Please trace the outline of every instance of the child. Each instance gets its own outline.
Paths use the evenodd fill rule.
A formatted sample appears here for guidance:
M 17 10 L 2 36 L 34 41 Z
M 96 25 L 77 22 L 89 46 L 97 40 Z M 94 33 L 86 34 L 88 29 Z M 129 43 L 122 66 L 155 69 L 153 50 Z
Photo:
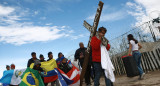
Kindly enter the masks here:
M 65 58 L 63 58 L 61 63 L 59 65 L 59 69 L 61 69 L 64 73 L 68 73 L 71 69 L 71 68 L 67 63 L 67 59 Z
M 38 71 L 40 74 L 43 81 L 44 82 L 44 72 L 42 68 L 41 67 L 40 68 L 41 64 L 39 60 L 35 60 L 33 69 Z M 47 86 L 48 84 L 49 83 L 44 83 L 44 85 Z

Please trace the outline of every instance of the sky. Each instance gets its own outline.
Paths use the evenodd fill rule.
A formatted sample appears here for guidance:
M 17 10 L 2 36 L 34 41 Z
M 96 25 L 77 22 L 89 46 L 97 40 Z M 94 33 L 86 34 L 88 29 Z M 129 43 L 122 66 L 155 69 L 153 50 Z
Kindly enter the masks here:
M 0 77 L 1 77 L 6 65 L 9 65 L 13 63 L 16 65 L 16 69 L 26 68 L 28 60 L 31 58 L 31 52 L 37 52 L 37 59 L 39 56 L 39 54 L 43 54 L 46 60 L 48 59 L 47 54 L 49 51 L 53 52 L 54 59 L 56 59 L 58 52 L 62 52 L 66 57 L 72 56 L 77 48 L 79 48 L 79 42 L 83 42 L 86 47 L 88 42 L 90 33 L 83 25 L 83 21 L 86 20 L 89 24 L 93 25 L 93 22 L 98 5 L 99 0 L 0 0 L 0 60 Z M 160 13 L 159 6 L 160 0 L 102 0 L 104 4 L 102 11 L 102 13 L 98 27 L 103 26 L 107 28 L 107 32 L 105 36 L 107 39 L 111 40 L 116 37 L 132 29 L 132 27 L 139 25 L 145 22 L 157 17 Z

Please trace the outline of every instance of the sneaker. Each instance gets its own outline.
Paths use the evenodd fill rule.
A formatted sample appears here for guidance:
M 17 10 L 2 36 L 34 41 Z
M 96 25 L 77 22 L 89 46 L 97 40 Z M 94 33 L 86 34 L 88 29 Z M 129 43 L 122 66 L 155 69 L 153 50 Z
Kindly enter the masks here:
M 144 79 L 145 73 L 143 73 L 140 78 L 143 79 Z

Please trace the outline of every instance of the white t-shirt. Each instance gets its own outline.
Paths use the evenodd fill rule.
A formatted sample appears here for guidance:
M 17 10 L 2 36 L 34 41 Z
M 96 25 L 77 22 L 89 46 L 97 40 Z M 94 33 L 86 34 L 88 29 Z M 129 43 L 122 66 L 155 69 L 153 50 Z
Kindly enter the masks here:
M 138 42 L 136 45 L 134 40 L 130 40 L 130 44 L 132 44 L 132 51 L 138 50 L 139 46 L 138 48 Z

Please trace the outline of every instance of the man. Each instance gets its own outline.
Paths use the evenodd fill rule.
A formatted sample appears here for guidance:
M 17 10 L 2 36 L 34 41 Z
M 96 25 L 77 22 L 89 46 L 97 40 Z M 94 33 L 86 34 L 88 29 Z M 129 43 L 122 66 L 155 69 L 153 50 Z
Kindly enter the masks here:
M 84 58 L 85 56 L 85 52 L 87 48 L 85 48 L 83 42 L 80 42 L 79 45 L 80 48 L 76 50 L 75 54 L 74 58 L 75 56 L 75 61 L 78 59 L 80 63 L 80 66 L 83 67 Z M 87 67 L 87 70 L 85 74 L 85 82 L 87 86 L 90 86 L 91 82 L 90 84 L 90 79 L 91 75 L 90 77 L 91 73 L 91 65 L 89 60 L 89 63 Z
M 52 52 L 48 52 L 48 58 L 50 58 L 46 61 L 48 61 L 52 59 L 53 59 L 53 55 Z M 55 86 L 53 85 L 56 84 L 56 86 L 60 86 L 58 80 L 51 82 L 51 86 Z
M 43 59 L 45 59 L 43 55 L 41 53 L 39 57 L 40 60 L 36 60 L 34 61 L 34 65 L 33 69 L 40 71 L 39 72 L 44 72 L 42 68 L 40 67 L 41 65 L 40 61 L 41 62 L 45 62 L 45 60 Z M 44 82 L 44 76 L 40 73 L 41 75 L 41 77 L 43 81 Z M 44 85 L 47 86 L 48 86 L 48 83 L 44 83 Z
M 62 59 L 61 63 L 60 63 L 58 68 L 62 70 L 63 72 L 67 74 L 72 68 L 68 65 L 70 64 L 67 64 L 67 59 L 64 57 L 62 57 Z
M 32 58 L 28 60 L 27 68 L 28 66 L 29 68 L 31 64 L 34 63 L 35 60 L 37 60 L 36 53 L 34 52 L 31 53 Z
M 46 61 L 52 60 L 50 59 L 53 59 L 53 55 L 52 52 L 48 52 L 48 58 L 50 58 Z
M 63 52 L 59 52 L 58 54 L 58 58 L 56 60 L 57 65 L 59 65 L 60 64 L 62 60 L 62 59 L 60 58 L 65 56 L 61 53 Z
M 40 58 L 40 62 L 45 62 L 45 60 L 43 59 L 45 59 L 43 55 L 41 53 L 39 57 Z
M 5 72 L 10 70 L 10 66 L 8 65 L 6 65 L 6 69 L 7 70 L 3 71 L 3 76 Z M 9 86 L 9 84 L 7 84 L 3 83 L 2 86 Z
M 15 69 L 15 65 L 13 64 L 11 64 L 11 69 L 14 70 Z
M 39 73 L 43 72 L 43 69 L 39 66 L 41 66 L 41 64 L 39 60 L 35 60 L 34 63 L 33 69 L 38 71 Z
M 105 29 L 107 28 L 101 27 L 98 29 L 98 35 L 97 35 L 93 37 L 92 37 L 91 41 L 92 53 L 92 60 L 95 72 L 94 86 L 98 86 L 100 85 L 99 81 L 101 76 L 102 71 L 104 74 L 104 70 L 102 69 L 101 62 L 101 44 L 103 44 L 102 41 L 102 37 L 104 37 L 107 30 Z M 112 82 L 105 76 L 105 78 L 106 86 L 112 86 Z M 108 45 L 107 47 L 109 47 Z
M 6 65 L 6 70 L 10 70 L 10 66 L 8 65 Z

